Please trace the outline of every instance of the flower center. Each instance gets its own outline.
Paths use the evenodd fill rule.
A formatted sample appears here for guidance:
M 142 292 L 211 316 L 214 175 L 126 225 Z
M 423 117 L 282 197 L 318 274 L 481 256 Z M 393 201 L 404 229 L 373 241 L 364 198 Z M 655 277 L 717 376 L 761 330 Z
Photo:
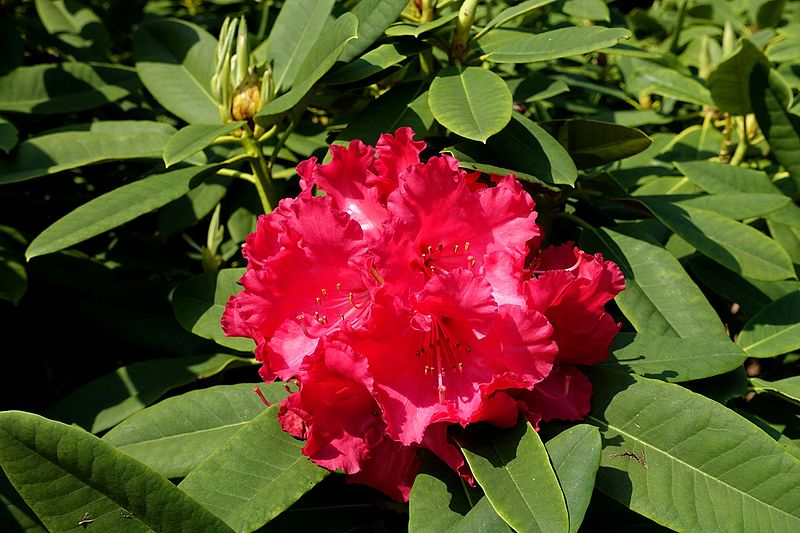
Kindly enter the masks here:
M 353 328 L 357 328 L 365 324 L 369 315 L 369 309 L 371 301 L 369 290 L 362 286 L 346 288 L 342 282 L 337 282 L 333 288 L 320 288 L 319 296 L 315 297 L 314 302 L 311 306 L 311 312 L 315 321 L 323 328 L 341 326 L 346 324 Z M 302 320 L 306 317 L 302 314 L 297 317 Z
M 462 243 L 455 243 L 451 245 L 446 245 L 440 241 L 437 245 L 423 245 L 421 249 L 421 261 L 425 272 L 431 275 L 445 273 L 460 267 L 472 268 L 475 264 L 476 258 L 469 253 L 470 245 L 470 241 Z
M 462 347 L 462 343 L 452 332 L 445 322 L 439 317 L 431 317 L 431 327 L 426 333 L 421 347 L 416 351 L 416 355 L 422 362 L 425 375 L 436 376 L 435 386 L 437 390 L 439 402 L 444 404 L 446 389 L 444 382 L 446 371 L 457 372 L 463 372 L 462 356 L 471 352 L 471 346 Z

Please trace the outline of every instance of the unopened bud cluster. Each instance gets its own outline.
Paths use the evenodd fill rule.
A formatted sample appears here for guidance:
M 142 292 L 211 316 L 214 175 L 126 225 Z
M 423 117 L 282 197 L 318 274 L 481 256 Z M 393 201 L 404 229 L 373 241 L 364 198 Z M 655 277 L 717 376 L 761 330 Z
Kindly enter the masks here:
M 268 65 L 261 76 L 257 75 L 256 65 L 251 62 L 251 55 L 249 46 L 246 20 L 243 16 L 238 19 L 226 18 L 222 26 L 216 51 L 216 70 L 211 82 L 211 92 L 216 101 L 223 123 L 238 120 L 250 120 L 271 96 L 272 85 L 271 72 Z

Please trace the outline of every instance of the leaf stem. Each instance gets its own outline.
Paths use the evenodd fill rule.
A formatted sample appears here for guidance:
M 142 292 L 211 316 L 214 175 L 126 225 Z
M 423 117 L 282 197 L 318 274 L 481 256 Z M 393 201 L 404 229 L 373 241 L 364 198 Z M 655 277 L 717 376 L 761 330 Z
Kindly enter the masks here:
M 739 138 L 739 142 L 733 155 L 729 163 L 732 166 L 738 166 L 743 160 L 749 147 L 747 132 L 747 124 L 746 115 L 741 117 L 741 121 L 737 118 L 736 123 L 737 127 L 736 130 Z
M 245 135 L 242 139 L 242 143 L 247 152 L 251 168 L 255 177 L 255 184 L 265 213 L 270 213 L 278 201 L 277 196 L 270 177 L 269 167 L 263 153 L 261 145 L 258 139 L 254 138 L 252 130 L 247 126 L 245 129 Z
M 451 63 L 458 65 L 466 54 L 468 48 L 469 36 L 472 24 L 474 23 L 477 7 L 479 0 L 464 0 L 460 8 L 451 46 L 450 49 L 450 57 Z
M 231 169 L 221 168 L 216 173 L 220 175 L 243 179 L 247 181 L 256 184 L 255 176 L 251 174 Z

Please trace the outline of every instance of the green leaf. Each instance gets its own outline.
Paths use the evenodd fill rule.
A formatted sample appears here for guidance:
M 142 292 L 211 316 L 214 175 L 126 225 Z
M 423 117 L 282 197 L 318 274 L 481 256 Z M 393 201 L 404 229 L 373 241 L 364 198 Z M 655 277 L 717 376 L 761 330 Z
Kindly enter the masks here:
M 373 145 L 377 142 L 382 133 L 396 131 L 398 127 L 409 126 L 420 136 L 424 136 L 433 124 L 433 115 L 428 104 L 428 94 L 426 84 L 420 83 L 410 83 L 393 88 L 368 105 L 362 112 L 351 121 L 339 137 L 339 140 L 361 139 L 366 143 Z
M 480 45 L 483 52 L 481 59 L 499 63 L 532 63 L 585 54 L 617 44 L 620 40 L 631 36 L 630 30 L 622 28 L 606 28 L 599 26 L 574 26 L 535 34 L 519 30 L 495 30 L 482 39 Z
M 750 378 L 750 381 L 756 392 L 772 392 L 784 397 L 796 404 L 800 406 L 800 375 L 791 377 L 775 381 L 767 381 L 756 378 Z
M 123 98 L 141 85 L 135 70 L 131 68 L 117 65 L 91 64 L 71 62 L 57 64 L 40 64 L 18 68 L 0 78 L 0 110 L 21 113 L 44 114 L 58 114 L 92 109 Z
M 246 270 L 242 268 L 224 269 L 217 272 L 211 272 L 195 276 L 177 286 L 171 297 L 173 309 L 178 320 L 184 328 L 204 338 L 211 339 L 221 345 L 242 351 L 251 351 L 256 347 L 250 338 L 226 337 L 221 329 L 220 322 L 227 302 L 231 296 L 238 293 L 242 288 L 237 283 Z
M 669 97 L 679 100 L 705 106 L 714 107 L 710 92 L 701 82 L 694 78 L 686 76 L 673 69 L 652 65 L 647 67 L 635 70 L 633 74 L 637 84 L 644 91 Z
M 8 153 L 17 145 L 18 139 L 18 131 L 13 123 L 0 116 L 0 149 Z
M 534 102 L 544 100 L 569 91 L 568 85 L 563 80 L 537 77 L 530 77 L 526 78 L 505 79 L 512 93 L 514 102 Z
M 9 411 L 0 413 L 0 464 L 11 482 L 50 531 L 84 531 L 81 522 L 99 531 L 231 531 L 225 524 L 171 483 L 142 464 L 81 429 L 65 425 L 30 413 Z
M 236 531 L 254 531 L 278 515 L 328 475 L 329 471 L 316 465 L 303 455 L 301 451 L 306 442 L 294 438 L 283 430 L 277 418 L 279 406 L 273 406 L 260 414 L 240 429 L 225 443 L 216 450 L 181 482 L 179 487 L 208 509 L 224 520 Z
M 12 228 L 0 225 L 0 298 L 17 305 L 26 293 L 28 284 L 28 276 L 24 264 L 24 257 L 23 250 L 27 243 L 23 236 Z
M 704 161 L 692 161 L 690 162 L 676 162 L 675 166 L 681 173 L 708 193 L 718 194 L 738 192 L 747 193 L 753 193 L 780 194 L 779 190 L 764 172 L 760 171 L 726 164 Z
M 322 33 L 328 19 L 335 0 L 287 0 L 283 5 L 276 19 L 265 47 L 264 59 L 272 65 L 272 71 L 274 87 L 277 92 L 288 90 L 295 82 L 299 68 L 310 51 L 316 40 Z M 259 48 L 254 53 L 259 57 Z
M 570 155 L 563 146 L 544 129 L 529 119 L 518 113 L 513 113 L 511 120 L 505 128 L 491 138 L 487 144 L 500 163 L 509 168 L 535 176 L 546 183 L 573 185 L 578 177 L 577 169 Z
M 767 28 L 779 25 L 782 17 L 781 16 L 787 0 L 764 0 L 759 3 L 754 17 L 754 21 L 759 29 Z
M 137 71 L 143 83 L 162 106 L 188 123 L 216 124 L 220 122 L 217 103 L 210 92 L 210 86 L 215 67 L 216 39 L 200 27 L 188 22 L 175 19 L 153 19 L 142 24 L 134 36 L 133 48 Z
M 610 22 L 610 15 L 608 7 L 603 0 L 567 0 L 562 7 L 564 13 L 581 20 L 602 21 Z
M 750 91 L 753 109 L 760 128 L 768 142 L 772 153 L 778 161 L 789 173 L 798 189 L 800 187 L 800 150 L 796 149 L 800 141 L 800 116 L 787 111 L 793 97 L 790 89 L 777 71 L 760 65 L 753 69 L 750 79 Z
M 569 516 L 569 533 L 576 533 L 581 524 L 590 501 L 595 483 L 596 474 L 599 467 L 601 456 L 601 439 L 597 428 L 586 424 L 579 424 L 562 432 L 545 443 L 546 449 L 556 473 L 560 485 L 565 497 Z
M 46 134 L 26 140 L 17 147 L 8 158 L 0 159 L 0 184 L 19 182 L 73 168 L 106 161 L 124 159 L 158 158 L 164 145 L 175 130 L 169 125 L 156 122 L 140 121 L 109 121 L 92 123 L 88 131 L 66 131 Z
M 750 193 L 730 192 L 695 196 L 686 198 L 676 197 L 671 199 L 667 196 L 644 196 L 637 193 L 638 198 L 666 201 L 671 201 L 676 205 L 708 210 L 735 220 L 743 220 L 752 218 L 763 217 L 784 207 L 790 203 L 790 199 L 782 194 L 768 193 Z
M 329 85 L 347 84 L 363 80 L 400 63 L 412 55 L 420 52 L 423 48 L 415 43 L 409 46 L 402 43 L 387 43 L 379 46 L 353 61 L 323 78 L 322 82 Z
M 213 210 L 226 194 L 234 178 L 217 174 L 209 177 L 202 183 L 184 195 L 161 208 L 158 213 L 158 233 L 162 236 L 171 236 L 189 228 L 202 219 Z
M 151 176 L 115 189 L 92 200 L 72 211 L 51 225 L 35 238 L 26 251 L 27 259 L 61 250 L 117 227 L 166 204 L 185 194 L 209 173 L 217 170 L 216 164 L 206 166 L 185 168 Z
M 598 229 L 588 235 L 584 248 L 601 249 L 606 258 L 615 261 L 625 275 L 626 289 L 615 298 L 616 304 L 638 332 L 653 335 L 666 335 L 685 338 L 724 335 L 724 328 L 716 313 L 700 290 L 686 273 L 678 261 L 662 247 L 607 229 Z
M 27 505 L 10 483 L 0 467 L 0 527 L 5 531 L 22 531 L 26 533 L 45 533 L 47 531 L 38 519 L 35 514 Z
M 298 69 L 295 80 L 290 91 L 269 102 L 256 114 L 256 120 L 267 123 L 267 117 L 280 114 L 291 109 L 301 101 L 312 88 L 317 81 L 332 68 L 341 55 L 348 42 L 357 38 L 358 21 L 356 17 L 350 13 L 346 13 L 340 17 L 321 34 L 308 53 Z
M 422 469 L 416 476 L 409 501 L 409 518 L 408 529 L 410 533 L 438 533 L 442 532 L 453 533 L 457 532 L 468 533 L 477 531 L 488 533 L 493 532 L 508 533 L 511 529 L 497 514 L 487 498 L 482 495 L 480 489 L 470 487 L 451 469 L 438 460 L 424 461 Z
M 568 119 L 542 122 L 541 126 L 553 136 L 567 151 L 579 169 L 592 168 L 632 156 L 645 150 L 652 144 L 652 140 L 640 130 L 616 124 L 580 119 Z
M 520 533 L 540 531 L 546 532 L 569 531 L 569 521 L 565 501 L 545 448 L 535 430 L 525 421 L 510 430 L 487 432 L 483 434 L 466 436 L 461 442 L 464 454 L 476 480 L 480 485 L 497 513 L 511 526 Z
M 207 147 L 211 142 L 219 136 L 227 134 L 241 127 L 246 122 L 238 121 L 223 125 L 211 124 L 192 124 L 185 127 L 180 130 L 171 137 L 164 148 L 162 157 L 167 168 L 182 161 Z
M 767 62 L 759 50 L 748 39 L 743 39 L 738 49 L 729 57 L 720 63 L 708 77 L 708 86 L 712 98 L 718 110 L 735 115 L 745 115 L 752 112 L 749 84 L 750 75 L 756 64 Z
M 103 59 L 108 50 L 109 40 L 109 34 L 100 18 L 89 8 L 77 0 L 36 0 L 35 5 L 43 26 L 54 37 L 66 45 L 66 51 L 77 58 L 84 60 Z
M 641 333 L 635 335 L 628 333 L 621 333 L 615 338 L 612 353 L 614 361 L 640 375 L 672 382 L 680 382 L 709 377 L 732 370 L 742 365 L 747 355 L 725 335 L 707 335 L 700 337 L 689 337 L 677 338 L 671 335 L 664 336 Z
M 190 392 L 164 400 L 131 416 L 108 432 L 103 439 L 167 477 L 174 478 L 183 477 L 199 465 L 215 450 L 251 420 L 266 408 L 253 390 L 255 383 L 241 383 L 234 385 L 224 385 Z M 259 386 L 267 400 L 274 403 L 279 402 L 288 394 L 284 388 L 284 383 L 260 384 Z
M 764 307 L 745 324 L 737 340 L 737 344 L 751 357 L 772 357 L 800 349 L 800 291 L 796 291 L 786 295 Z
M 430 22 L 424 23 L 419 25 L 406 23 L 398 23 L 390 26 L 385 30 L 386 35 L 390 37 L 411 36 L 417 38 L 424 34 L 444 26 L 457 18 L 458 13 L 454 12 L 442 16 Z
M 358 19 L 358 37 L 348 43 L 341 55 L 340 60 L 347 64 L 363 52 L 382 35 L 389 25 L 395 22 L 407 4 L 407 0 L 361 0 L 351 11 Z
M 484 142 L 491 136 L 503 129 L 510 122 L 513 102 L 511 93 L 504 81 L 497 74 L 479 67 L 447 67 L 439 72 L 430 87 L 428 102 L 433 115 L 439 123 L 457 135 Z
M 754 228 L 708 210 L 657 200 L 638 198 L 661 222 L 705 255 L 727 268 L 744 276 L 760 280 L 773 281 L 796 277 L 791 260 L 785 251 L 773 240 Z
M 594 391 L 592 411 L 586 419 L 600 428 L 604 444 L 601 465 L 597 479 L 598 488 L 637 512 L 675 530 L 692 531 L 796 531 L 800 526 L 800 484 L 800 463 L 766 434 L 746 420 L 714 401 L 693 393 L 677 385 L 596 368 L 591 371 Z
M 541 7 L 551 4 L 555 0 L 526 0 L 514 6 L 509 7 L 503 10 L 488 23 L 480 32 L 484 33 L 501 26 L 515 18 L 524 16 Z M 476 40 L 481 37 L 476 37 Z
M 110 428 L 154 402 L 169 390 L 218 374 L 228 367 L 246 366 L 252 364 L 252 360 L 225 354 L 215 354 L 146 361 L 124 366 L 81 387 L 60 400 L 47 411 L 47 416 L 67 423 L 76 424 L 93 433 L 97 433 Z

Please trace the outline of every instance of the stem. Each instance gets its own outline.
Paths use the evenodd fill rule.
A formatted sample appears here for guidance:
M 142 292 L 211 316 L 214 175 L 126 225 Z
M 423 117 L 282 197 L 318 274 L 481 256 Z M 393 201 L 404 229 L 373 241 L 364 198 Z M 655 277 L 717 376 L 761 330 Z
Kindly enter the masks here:
M 474 23 L 476 11 L 479 0 L 464 0 L 460 8 L 451 46 L 450 49 L 450 59 L 453 64 L 459 65 L 466 54 L 468 46 L 469 36 L 472 24 Z
M 247 127 L 243 138 L 242 143 L 246 150 L 250 160 L 250 165 L 255 177 L 255 184 L 265 213 L 271 212 L 278 199 L 269 174 L 269 168 L 263 154 L 259 141 L 252 136 L 252 131 Z
M 560 212 L 555 215 L 556 218 L 562 218 L 573 222 L 585 229 L 594 230 L 594 226 L 593 226 L 584 220 L 577 216 L 570 213 L 564 212 Z
M 239 143 L 241 138 L 230 135 L 223 135 L 214 139 L 208 146 L 214 146 L 222 144 L 226 144 Z
M 279 152 L 283 147 L 287 139 L 291 135 L 297 124 L 297 120 L 292 119 L 289 125 L 282 135 L 278 140 L 269 160 L 266 167 L 268 175 L 272 176 L 272 169 L 277 158 Z
M 419 22 L 425 23 L 433 21 L 434 7 L 436 0 L 422 0 L 421 21 Z
M 223 168 L 216 172 L 220 175 L 243 179 L 247 181 L 255 184 L 256 182 L 255 177 L 251 174 L 231 169 Z
M 737 128 L 737 133 L 739 137 L 739 142 L 735 151 L 729 163 L 731 166 L 738 166 L 743 161 L 749 146 L 747 134 L 747 130 L 746 115 L 743 115 L 741 122 L 741 128 Z M 739 121 L 737 119 L 737 126 Z
M 674 54 L 678 53 L 680 35 L 684 21 L 688 3 L 688 0 L 681 0 L 678 6 L 678 13 L 675 27 L 670 43 L 669 51 Z

